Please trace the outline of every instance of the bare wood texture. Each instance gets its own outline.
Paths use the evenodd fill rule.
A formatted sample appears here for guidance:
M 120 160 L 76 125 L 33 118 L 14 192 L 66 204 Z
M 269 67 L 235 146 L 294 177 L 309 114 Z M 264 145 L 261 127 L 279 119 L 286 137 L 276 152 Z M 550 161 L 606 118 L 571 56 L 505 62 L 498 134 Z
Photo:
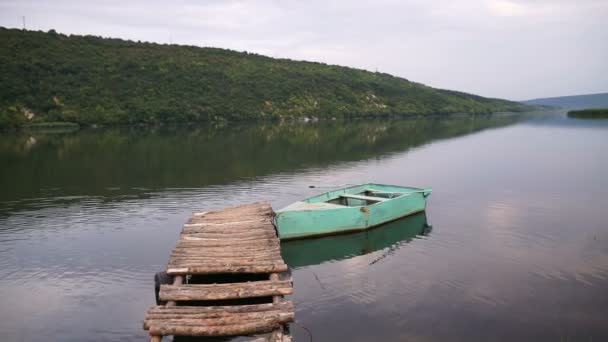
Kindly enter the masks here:
M 293 290 L 291 282 L 287 281 L 272 280 L 270 281 L 260 281 L 241 283 L 215 284 L 190 284 L 177 286 L 169 285 L 161 285 L 160 292 L 160 300 L 167 301 L 173 300 L 178 301 L 205 300 L 216 300 L 259 297 L 285 295 L 291 294 Z
M 236 273 L 267 273 L 284 272 L 288 270 L 287 264 L 250 265 L 236 265 L 224 264 L 226 265 L 204 266 L 191 266 L 176 268 L 168 268 L 166 272 L 170 275 L 207 274 Z
M 158 335 L 195 336 L 221 336 L 244 335 L 267 332 L 277 329 L 283 323 L 273 320 L 261 321 L 242 323 L 233 325 L 215 326 L 189 326 L 169 324 L 163 324 L 151 326 L 149 330 L 151 334 Z
M 294 321 L 294 312 L 269 312 L 269 313 L 247 314 L 235 314 L 227 316 L 204 318 L 186 316 L 176 317 L 154 317 L 146 318 L 144 325 L 144 329 L 149 329 L 156 325 L 164 325 L 168 324 L 172 325 L 193 326 L 216 326 L 231 325 L 248 322 L 270 321 L 274 321 L 282 323 Z
M 148 314 L 153 313 L 186 313 L 190 314 L 211 313 L 234 313 L 257 312 L 261 312 L 277 310 L 284 310 L 293 311 L 294 307 L 293 302 L 285 301 L 277 304 L 271 303 L 247 305 L 221 306 L 178 306 L 174 307 L 156 306 L 151 307 L 148 311 Z
M 294 321 L 293 302 L 284 302 L 276 304 L 266 304 L 231 306 L 199 307 L 165 307 L 159 306 L 150 308 L 144 322 L 144 328 L 150 331 L 151 335 L 219 336 L 262 333 L 280 329 L 282 324 Z

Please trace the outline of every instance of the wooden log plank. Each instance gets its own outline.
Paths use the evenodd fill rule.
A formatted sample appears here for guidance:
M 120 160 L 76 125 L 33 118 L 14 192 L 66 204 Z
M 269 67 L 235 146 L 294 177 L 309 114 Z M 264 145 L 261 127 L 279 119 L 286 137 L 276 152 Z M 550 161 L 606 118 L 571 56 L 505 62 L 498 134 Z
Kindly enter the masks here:
M 269 208 L 264 208 L 260 209 L 238 210 L 231 211 L 227 210 L 219 212 L 208 212 L 203 215 L 194 215 L 190 218 L 193 220 L 213 220 L 232 219 L 241 217 L 259 217 L 257 218 L 266 217 L 271 217 L 275 216 L 274 212 Z
M 278 243 L 278 239 L 274 236 L 266 236 L 240 237 L 235 237 L 227 236 L 223 238 L 210 238 L 201 233 L 199 236 L 183 235 L 180 237 L 181 241 L 187 242 L 192 241 L 202 243 L 217 245 L 232 245 L 258 243 L 265 243 L 269 242 L 273 244 Z
M 180 238 L 185 236 L 194 237 L 204 237 L 210 239 L 216 239 L 251 238 L 263 237 L 272 238 L 278 238 L 274 229 L 269 230 L 236 231 L 219 232 L 207 231 L 184 231 L 180 234 Z
M 228 229 L 224 227 L 219 228 L 217 227 L 199 227 L 197 228 L 183 228 L 181 235 L 202 234 L 208 234 L 209 236 L 216 235 L 222 235 L 237 236 L 245 234 L 257 235 L 261 235 L 265 234 L 270 235 L 273 237 L 277 237 L 277 233 L 274 227 L 232 227 Z
M 213 214 L 213 213 L 229 211 L 234 210 L 250 209 L 255 208 L 271 208 L 270 202 L 266 201 L 257 201 L 259 202 L 254 202 L 245 204 L 241 204 L 223 208 L 221 209 L 215 209 L 209 210 L 204 213 L 208 214 Z
M 269 222 L 259 222 L 255 223 L 251 223 L 223 225 L 211 224 L 206 223 L 196 224 L 191 224 L 188 226 L 184 225 L 181 232 L 188 233 L 197 232 L 220 233 L 241 233 L 250 232 L 271 231 L 275 231 L 274 226 Z
M 242 215 L 237 215 L 233 217 L 215 218 L 216 219 L 205 218 L 191 218 L 183 225 L 192 227 L 209 225 L 210 226 L 225 225 L 240 226 L 249 225 L 256 226 L 268 224 L 272 224 L 273 220 L 273 217 L 268 215 L 263 216 L 257 215 L 244 216 Z
M 265 215 L 274 215 L 273 209 L 269 206 L 264 207 L 252 208 L 226 209 L 218 211 L 208 211 L 202 215 L 198 214 L 193 214 L 192 217 L 201 218 L 207 218 L 222 217 L 235 216 L 242 215 L 242 216 L 255 214 L 260 216 Z
M 274 244 L 264 245 L 260 244 L 254 245 L 234 245 L 220 246 L 216 245 L 214 246 L 201 244 L 191 243 L 180 244 L 174 248 L 174 250 L 205 249 L 209 251 L 215 251 L 238 252 L 245 253 L 250 252 L 271 250 L 276 251 L 280 251 L 280 244 L 276 243 Z
M 169 264 L 181 261 L 186 261 L 209 262 L 218 262 L 229 263 L 240 262 L 251 263 L 256 261 L 267 262 L 282 262 L 281 258 L 277 255 L 255 256 L 217 256 L 183 255 L 173 255 L 170 257 Z
M 200 233 L 231 234 L 236 233 L 257 233 L 275 231 L 275 227 L 267 223 L 262 224 L 256 224 L 234 225 L 210 225 L 210 224 L 191 226 L 185 226 L 181 229 L 183 234 Z
M 188 246 L 180 246 L 173 249 L 172 254 L 208 254 L 212 255 L 216 253 L 218 254 L 237 255 L 274 254 L 279 254 L 280 250 L 279 246 L 250 246 L 244 245 L 242 246 L 210 246 L 206 247 Z
M 216 300 L 246 298 L 287 295 L 293 292 L 292 284 L 288 281 L 271 280 L 269 281 L 260 281 L 240 283 L 216 284 L 190 284 L 177 286 L 171 285 L 161 285 L 159 295 L 162 301 L 168 301 Z
M 276 250 L 280 250 L 280 243 L 273 243 L 268 245 L 262 244 L 255 244 L 243 245 L 235 246 L 237 245 L 217 246 L 205 246 L 205 244 L 196 243 L 191 242 L 181 243 L 177 244 L 174 248 L 174 250 L 204 249 L 214 251 L 222 251 L 222 250 L 239 252 L 238 251 L 250 252 L 253 251 Z
M 260 317 L 265 315 L 269 315 L 286 314 L 293 313 L 293 310 L 288 310 L 275 310 L 252 312 L 216 312 L 194 313 L 176 313 L 168 312 L 158 313 L 154 312 L 145 314 L 145 320 L 157 320 L 165 318 L 173 319 L 184 318 L 198 318 L 203 319 L 226 317 L 236 317 L 251 318 Z
M 227 213 L 232 213 L 255 212 L 263 212 L 272 211 L 272 208 L 269 203 L 265 203 L 260 205 L 250 205 L 230 207 L 221 209 L 213 210 L 209 210 L 203 214 L 197 213 L 193 214 L 196 216 L 221 215 Z
M 204 274 L 225 273 L 269 273 L 284 272 L 288 270 L 288 266 L 285 264 L 276 263 L 278 264 L 264 265 L 258 266 L 254 265 L 238 266 L 230 265 L 194 266 L 174 268 L 167 268 L 167 274 L 172 275 Z
M 151 326 L 149 330 L 151 335 L 160 335 L 189 336 L 223 336 L 246 335 L 258 333 L 266 333 L 278 328 L 281 324 L 280 322 L 273 320 L 269 320 L 267 321 L 261 321 L 250 323 L 232 325 L 204 327 L 198 326 L 162 325 L 157 325 Z
M 187 222 L 188 224 L 192 224 L 208 222 L 211 223 L 234 222 L 262 221 L 271 222 L 274 216 L 273 212 L 257 213 L 239 213 L 219 215 L 212 216 L 208 215 L 201 217 L 191 217 Z
M 252 257 L 266 255 L 271 255 L 280 256 L 280 250 L 277 248 L 273 248 L 268 250 L 260 249 L 244 249 L 222 248 L 200 248 L 191 247 L 187 248 L 182 248 L 174 250 L 170 255 L 196 256 L 194 255 L 203 256 L 213 256 L 215 255 L 220 256 L 243 257 Z
M 284 263 L 284 260 L 278 255 L 265 255 L 243 256 L 238 256 L 236 257 L 227 255 L 223 256 L 202 255 L 177 255 L 171 257 L 167 265 L 174 264 L 177 262 L 195 262 L 202 263 L 201 267 L 208 263 L 217 265 L 226 264 L 233 264 L 237 263 L 250 265 L 258 260 L 265 264 L 271 263 L 275 264 L 280 263 Z
M 200 258 L 192 257 L 190 258 L 181 258 L 171 259 L 167 264 L 168 268 L 174 268 L 196 266 L 212 266 L 216 267 L 223 266 L 241 266 L 262 265 L 264 266 L 280 264 L 284 264 L 284 261 L 277 257 L 260 258 L 257 263 L 258 258 L 239 259 L 219 258 L 214 260 L 212 257 L 206 258 Z
M 168 265 L 189 264 L 195 263 L 198 265 L 203 265 L 215 263 L 226 264 L 240 264 L 244 263 L 248 264 L 252 264 L 258 261 L 265 264 L 272 263 L 279 263 L 282 261 L 280 259 L 274 256 L 269 257 L 265 257 L 261 258 L 260 257 L 248 258 L 233 258 L 201 257 L 171 257 Z
M 236 256 L 241 255 L 248 255 L 252 256 L 262 254 L 273 254 L 280 255 L 280 248 L 275 247 L 271 248 L 248 248 L 244 246 L 242 247 L 244 248 L 216 247 L 199 248 L 195 247 L 177 247 L 170 253 L 173 255 L 190 254 L 197 255 L 232 255 Z
M 252 252 L 244 252 L 239 253 L 235 252 L 219 251 L 213 251 L 197 250 L 193 249 L 191 252 L 187 251 L 173 251 L 170 257 L 181 258 L 193 257 L 194 258 L 211 258 L 218 259 L 227 258 L 225 259 L 242 258 L 275 258 L 279 260 L 282 260 L 280 252 L 276 251 L 262 252 L 264 251 Z
M 227 232 L 223 233 L 207 232 L 201 232 L 197 231 L 191 232 L 182 232 L 180 236 L 200 237 L 204 237 L 210 239 L 242 238 L 263 237 L 274 238 L 278 238 L 274 230 L 259 230 L 261 231 L 241 232 Z
M 250 225 L 259 224 L 260 222 L 264 222 L 268 223 L 272 222 L 267 218 L 259 218 L 259 216 L 253 216 L 250 218 L 236 217 L 232 219 L 212 220 L 206 219 L 203 221 L 190 221 L 182 226 L 185 228 L 200 227 L 210 226 L 208 227 L 219 226 L 227 226 Z
M 280 249 L 279 246 L 245 246 L 211 246 L 207 247 L 187 246 L 181 246 L 177 247 L 173 250 L 172 254 L 208 254 L 213 255 L 214 253 L 232 255 L 250 255 L 261 254 L 280 253 Z
M 190 241 L 180 240 L 177 247 L 214 247 L 237 246 L 245 246 L 258 247 L 263 246 L 276 247 L 280 246 L 278 239 L 274 238 L 275 239 L 264 239 L 252 241 L 242 241 L 238 240 L 222 241 Z
M 281 323 L 293 322 L 295 316 L 294 312 L 288 313 L 270 313 L 244 316 L 242 315 L 229 316 L 210 318 L 196 318 L 184 316 L 184 318 L 161 318 L 147 319 L 144 323 L 144 329 L 147 330 L 156 325 L 165 325 L 163 324 L 190 326 L 219 326 L 257 322 L 262 321 L 275 321 Z
M 195 272 L 197 268 L 201 270 L 208 269 L 221 269 L 225 271 L 235 269 L 240 269 L 244 268 L 249 269 L 274 269 L 286 267 L 285 263 L 280 261 L 252 262 L 245 262 L 241 261 L 235 262 L 227 262 L 219 261 L 202 263 L 194 260 L 192 261 L 182 261 L 174 263 L 169 263 L 167 269 L 172 270 L 182 268 L 188 268 Z M 246 273 L 273 273 L 271 272 L 267 272 L 259 271 L 261 272 L 243 271 Z M 230 273 L 235 273 L 231 271 Z
M 220 312 L 233 313 L 237 313 L 260 312 L 276 310 L 294 310 L 294 304 L 290 301 L 285 301 L 280 303 L 269 303 L 245 305 L 223 306 L 177 306 L 173 307 L 159 306 L 152 306 L 148 311 L 148 313 L 214 313 Z
M 236 205 L 219 209 L 215 209 L 209 210 L 205 213 L 208 214 L 220 213 L 222 212 L 249 209 L 256 209 L 271 208 L 270 202 L 266 201 L 258 201 L 260 202 L 255 202 L 251 203 Z

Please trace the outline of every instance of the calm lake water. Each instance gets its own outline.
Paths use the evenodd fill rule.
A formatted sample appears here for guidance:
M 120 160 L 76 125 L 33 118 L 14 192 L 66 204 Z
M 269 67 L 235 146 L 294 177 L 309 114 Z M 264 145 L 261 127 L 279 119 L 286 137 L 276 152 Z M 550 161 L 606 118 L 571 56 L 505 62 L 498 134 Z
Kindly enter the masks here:
M 163 268 L 184 222 L 193 211 L 267 199 L 277 208 L 327 189 L 318 187 L 370 181 L 433 188 L 426 214 L 413 216 L 367 233 L 284 244 L 284 256 L 294 269 L 296 320 L 312 332 L 314 341 L 608 341 L 608 122 L 570 119 L 556 115 L 534 119 L 511 116 L 367 122 L 232 126 L 223 128 L 199 127 L 94 130 L 66 133 L 37 132 L 0 135 L 0 298 L 0 340 L 5 341 L 145 341 L 147 335 L 141 324 L 146 309 L 154 303 L 152 275 Z M 296 341 L 309 341 L 307 333 L 297 324 L 290 327 Z

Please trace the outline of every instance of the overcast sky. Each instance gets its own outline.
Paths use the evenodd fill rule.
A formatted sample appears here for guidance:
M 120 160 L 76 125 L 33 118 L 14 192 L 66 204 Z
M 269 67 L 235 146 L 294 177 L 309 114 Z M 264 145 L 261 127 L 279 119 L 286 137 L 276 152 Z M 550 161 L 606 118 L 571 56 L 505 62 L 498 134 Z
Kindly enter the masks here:
M 137 40 L 219 47 L 253 52 L 276 57 L 315 61 L 385 72 L 436 87 L 464 91 L 487 96 L 519 100 L 531 98 L 603 92 L 608 92 L 608 0 L 460 0 L 386 0 L 364 1 L 356 0 L 334 1 L 329 0 L 223 1 L 186 0 L 170 1 L 147 0 L 143 1 L 107 0 L 94 2 L 79 0 L 0 0 L 0 26 L 21 28 L 24 15 L 27 29 L 40 30 L 55 29 L 61 33 L 89 34 Z

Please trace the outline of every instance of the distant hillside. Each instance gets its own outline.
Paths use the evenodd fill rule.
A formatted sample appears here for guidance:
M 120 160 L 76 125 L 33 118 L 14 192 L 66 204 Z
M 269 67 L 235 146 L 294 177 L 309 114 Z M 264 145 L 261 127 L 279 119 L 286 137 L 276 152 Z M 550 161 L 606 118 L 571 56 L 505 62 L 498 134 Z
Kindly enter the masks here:
M 556 107 L 560 107 L 566 109 L 574 109 L 597 108 L 608 108 L 608 93 L 601 93 L 595 94 L 569 96 L 534 99 L 521 102 L 531 105 L 543 105 Z
M 51 31 L 47 33 L 0 28 L 0 127 L 49 122 L 74 122 L 82 124 L 121 124 L 277 118 L 307 116 L 332 117 L 441 114 L 446 113 L 484 113 L 525 110 L 526 106 L 510 101 L 486 98 L 460 92 L 436 89 L 386 74 L 318 63 L 276 59 L 258 55 L 221 49 L 144 43 L 90 36 L 68 36 Z

